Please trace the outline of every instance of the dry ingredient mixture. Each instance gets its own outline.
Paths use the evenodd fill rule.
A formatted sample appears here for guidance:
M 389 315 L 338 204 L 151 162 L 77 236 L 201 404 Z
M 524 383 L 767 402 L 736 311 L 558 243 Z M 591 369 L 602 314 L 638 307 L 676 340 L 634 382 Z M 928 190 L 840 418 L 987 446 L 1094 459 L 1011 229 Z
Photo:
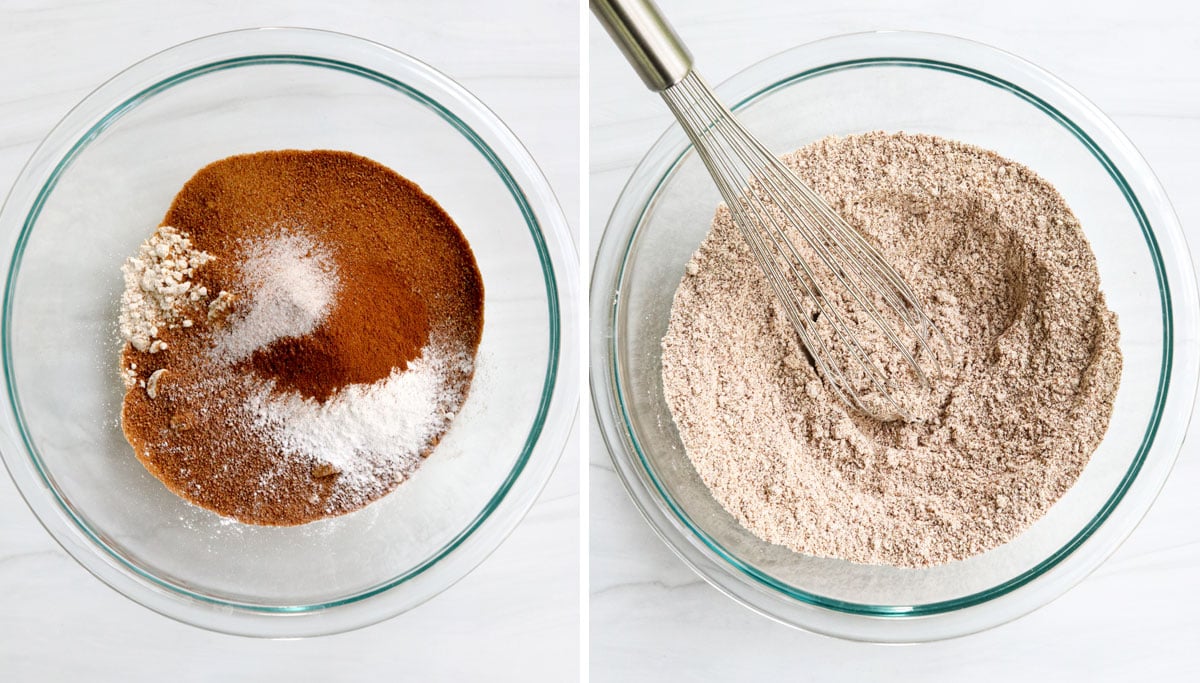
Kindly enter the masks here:
M 120 358 L 126 390 L 122 415 L 123 430 L 141 462 L 179 496 L 223 515 L 259 525 L 294 525 L 355 510 L 385 495 L 406 479 L 433 450 L 467 395 L 482 327 L 482 283 L 471 250 L 456 225 L 419 187 L 382 165 L 350 153 L 327 151 L 278 151 L 230 157 L 203 168 L 180 191 L 161 225 L 124 265 L 125 287 L 118 326 L 126 343 Z
M 1106 306 L 1093 253 L 1076 219 L 1056 189 L 1028 169 L 987 150 L 931 136 L 876 133 L 821 140 L 784 157 L 784 161 L 880 250 L 914 288 L 954 352 L 920 422 L 881 422 L 848 409 L 816 373 L 725 208 L 719 206 L 709 234 L 690 262 L 675 296 L 662 356 L 665 395 L 689 458 L 714 496 L 744 527 L 762 539 L 804 554 L 903 567 L 924 567 L 967 558 L 1006 543 L 1032 524 L 1075 482 L 1107 429 L 1122 369 L 1117 318 Z

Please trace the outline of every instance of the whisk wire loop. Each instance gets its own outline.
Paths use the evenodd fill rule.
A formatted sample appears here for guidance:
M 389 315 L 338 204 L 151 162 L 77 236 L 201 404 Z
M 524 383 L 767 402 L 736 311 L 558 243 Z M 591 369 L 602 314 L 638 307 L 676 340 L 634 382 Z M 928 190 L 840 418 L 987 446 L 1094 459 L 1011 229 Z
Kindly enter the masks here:
M 864 379 L 884 401 L 891 415 L 915 419 L 892 395 L 893 378 L 872 358 L 856 335 L 839 300 L 844 292 L 891 344 L 926 389 L 931 378 L 916 357 L 929 358 L 935 376 L 943 372 L 935 345 L 948 346 L 913 292 L 878 251 L 738 122 L 698 74 L 693 71 L 660 94 L 681 124 L 716 183 L 733 219 L 813 364 L 839 398 L 861 412 L 887 418 L 883 411 L 868 408 L 827 340 L 816 329 L 820 318 L 832 332 L 832 342 L 851 359 L 857 378 Z M 888 322 L 879 303 L 899 322 L 899 329 Z M 793 235 L 817 258 L 805 258 Z M 901 339 L 901 335 L 915 341 L 914 349 Z M 806 312 L 801 302 L 810 304 L 813 314 Z M 829 292 L 821 283 L 838 286 Z

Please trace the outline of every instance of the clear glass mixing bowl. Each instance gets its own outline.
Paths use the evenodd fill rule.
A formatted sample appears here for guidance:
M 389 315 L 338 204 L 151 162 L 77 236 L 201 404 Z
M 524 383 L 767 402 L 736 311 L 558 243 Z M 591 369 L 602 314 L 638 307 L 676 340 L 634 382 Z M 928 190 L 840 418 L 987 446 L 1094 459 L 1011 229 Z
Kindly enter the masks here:
M 49 134 L 20 175 L 0 216 L 0 237 L 10 258 L 3 298 L 3 378 L 8 406 L 0 420 L 0 450 L 17 486 L 45 527 L 87 570 L 132 599 L 171 617 L 215 630 L 261 636 L 301 636 L 346 630 L 387 618 L 426 600 L 461 578 L 495 549 L 530 507 L 559 459 L 577 411 L 577 257 L 566 221 L 544 177 L 517 139 L 492 112 L 455 82 L 413 58 L 358 38 L 312 30 L 258 29 L 211 36 L 172 48 L 129 68 L 88 96 Z M 474 250 L 484 280 L 486 317 L 476 376 L 469 397 L 443 441 L 421 469 L 394 493 L 356 513 L 295 528 L 261 528 L 235 523 L 181 501 L 144 470 L 121 435 L 116 320 L 122 283 L 119 265 L 158 224 L 178 189 L 203 165 L 232 154 L 283 148 L 348 150 L 377 160 L 422 186 L 458 223 Z
M 1197 384 L 1197 299 L 1195 278 L 1180 226 L 1160 185 L 1132 145 L 1101 112 L 1054 76 L 1012 55 L 965 40 L 930 34 L 887 32 L 838 37 L 795 48 L 742 71 L 716 90 L 747 126 L 778 154 L 829 135 L 881 130 L 929 133 L 989 148 L 1032 168 L 1059 188 L 1079 218 L 1097 256 L 1103 289 L 1120 322 L 1124 372 L 1108 434 L 1077 483 L 1040 521 L 1007 545 L 961 562 L 922 570 L 861 565 L 801 555 L 755 538 L 714 500 L 686 457 L 662 394 L 659 342 L 666 329 L 672 298 L 685 264 L 706 233 L 720 196 L 678 126 L 671 127 L 645 156 L 621 194 L 600 244 L 592 281 L 591 364 L 594 409 L 620 478 L 649 522 L 680 557 L 717 588 L 759 612 L 789 624 L 845 638 L 892 642 L 919 641 L 957 636 L 1003 623 L 1047 603 L 1084 577 L 1115 549 L 1143 516 L 1170 471 L 1189 421 Z

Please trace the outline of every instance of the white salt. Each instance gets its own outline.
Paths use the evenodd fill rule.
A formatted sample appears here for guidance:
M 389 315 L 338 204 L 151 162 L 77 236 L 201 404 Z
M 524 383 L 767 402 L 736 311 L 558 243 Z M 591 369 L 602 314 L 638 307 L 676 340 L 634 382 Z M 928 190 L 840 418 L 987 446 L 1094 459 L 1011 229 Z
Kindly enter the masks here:
M 331 254 L 303 235 L 286 234 L 256 244 L 250 249 L 242 270 L 246 274 L 242 289 L 249 292 L 248 301 L 236 307 L 236 312 L 228 328 L 216 335 L 215 356 L 223 362 L 234 363 L 277 340 L 308 335 L 323 322 L 331 310 L 339 285 L 337 270 Z

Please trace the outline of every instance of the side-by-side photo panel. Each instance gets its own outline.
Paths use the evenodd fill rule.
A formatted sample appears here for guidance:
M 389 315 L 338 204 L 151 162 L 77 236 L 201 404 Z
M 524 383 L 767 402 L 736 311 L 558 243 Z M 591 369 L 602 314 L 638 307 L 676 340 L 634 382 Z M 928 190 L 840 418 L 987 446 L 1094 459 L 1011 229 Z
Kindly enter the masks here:
M 948 3 L 858 3 L 821 8 L 766 1 L 742 3 L 594 0 L 589 28 L 591 286 L 590 585 L 591 676 L 597 681 L 749 679 L 798 670 L 817 680 L 958 679 L 977 676 L 957 665 L 977 651 L 984 677 L 1087 680 L 1093 664 L 1131 676 L 1146 653 L 1183 666 L 1163 639 L 1188 627 L 1166 607 L 1186 585 L 1157 591 L 1160 608 L 1102 608 L 1114 593 L 1143 595 L 1147 583 L 1183 581 L 1185 560 L 1170 549 L 1200 538 L 1182 522 L 1190 509 L 1186 468 L 1121 560 L 1106 561 L 1147 514 L 1181 451 L 1200 373 L 1195 272 L 1180 217 L 1200 215 L 1187 190 L 1193 132 L 1179 117 L 1195 109 L 1196 79 L 1165 55 L 1198 54 L 1172 25 L 1185 10 L 1146 12 L 1104 3 L 1082 24 L 1066 7 L 1024 2 L 977 14 Z M 853 642 L 927 644 L 900 650 Z M 1035 646 L 1053 641 L 1067 662 Z
M 536 681 L 576 680 L 580 666 L 580 350 L 583 320 L 579 257 L 580 25 L 585 8 L 576 0 L 438 4 L 130 2 L 85 5 L 55 2 L 0 7 L 0 177 L 8 196 L 0 216 L 5 268 L 2 337 L 6 405 L 0 412 L 0 453 L 10 476 L 0 486 L 0 681 L 158 680 L 166 670 L 183 679 L 391 680 L 531 680 L 519 672 L 534 660 Z

